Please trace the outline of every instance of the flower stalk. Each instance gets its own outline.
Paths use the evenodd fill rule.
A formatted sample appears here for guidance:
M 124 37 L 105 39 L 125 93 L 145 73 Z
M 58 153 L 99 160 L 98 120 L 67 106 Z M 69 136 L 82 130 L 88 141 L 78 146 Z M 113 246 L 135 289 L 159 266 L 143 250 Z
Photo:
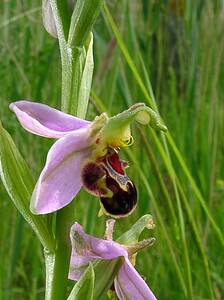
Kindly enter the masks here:
M 67 1 L 50 0 L 50 2 L 56 29 L 59 42 L 61 56 L 62 70 L 62 96 L 61 107 L 63 112 L 72 114 L 84 118 L 86 114 L 92 78 L 93 69 L 92 46 L 92 38 L 91 29 L 99 13 L 103 0 L 78 0 L 72 13 L 72 17 L 70 17 L 69 7 Z M 48 249 L 45 249 L 46 270 L 46 300 L 55 299 L 67 299 L 67 290 L 68 272 L 71 249 L 69 237 L 70 228 L 73 222 L 74 214 L 74 203 L 73 202 L 56 213 L 55 238 L 56 248 L 54 253 L 48 251 Z M 82 40 L 78 39 L 82 36 Z
M 67 298 L 67 290 L 68 278 L 69 264 L 71 252 L 71 244 L 69 238 L 69 232 L 73 221 L 74 215 L 74 202 L 71 202 L 69 205 L 57 212 L 56 220 L 56 224 L 55 228 L 56 230 L 55 234 L 56 248 L 54 253 L 48 252 L 46 248 L 44 251 L 46 270 L 46 286 L 45 299 L 48 300 L 58 300 Z

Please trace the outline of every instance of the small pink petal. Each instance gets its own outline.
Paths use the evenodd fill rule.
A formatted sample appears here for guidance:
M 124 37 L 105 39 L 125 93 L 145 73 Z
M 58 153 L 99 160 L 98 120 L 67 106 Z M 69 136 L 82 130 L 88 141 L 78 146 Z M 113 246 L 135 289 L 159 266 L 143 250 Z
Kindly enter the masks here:
M 89 258 L 91 257 L 77 255 L 73 250 L 72 253 L 70 261 L 69 276 L 67 277 L 71 280 L 73 280 L 78 281 L 79 279 L 83 274 L 89 265 L 89 262 L 94 260 L 94 258 Z
M 135 269 L 127 258 L 125 258 L 125 262 L 124 263 L 119 270 L 114 282 L 115 286 L 115 290 L 119 299 L 122 300 L 132 299 L 145 300 L 156 300 L 156 298 L 145 282 Z
M 51 148 L 48 153 L 46 164 L 40 175 L 32 195 L 30 207 L 31 211 L 35 214 L 46 214 L 57 210 L 63 207 L 72 201 L 72 200 L 79 191 L 82 186 L 81 179 L 81 165 L 84 159 L 91 154 L 91 146 L 89 138 L 89 132 L 87 128 L 75 131 L 58 140 Z
M 72 246 L 72 253 L 70 263 L 69 279 L 78 280 L 82 275 L 88 266 L 89 262 L 95 259 L 111 259 L 122 256 L 124 257 L 124 262 L 120 268 L 116 277 L 114 281 L 116 293 L 120 300 L 138 299 L 139 300 L 156 300 L 156 298 L 145 282 L 132 265 L 128 259 L 128 255 L 125 249 L 119 244 L 113 241 L 108 241 L 93 237 L 83 231 L 83 229 L 77 222 L 72 226 L 70 234 Z
M 128 255 L 125 249 L 120 245 L 114 241 L 110 241 L 104 240 L 97 238 L 85 233 L 82 228 L 77 222 L 72 226 L 70 236 L 71 236 L 72 250 L 71 258 L 70 262 L 69 279 L 78 280 L 84 272 L 87 267 L 89 262 L 95 259 L 112 259 L 118 257 L 123 256 L 127 257 Z
M 84 232 L 82 227 L 77 223 L 76 223 L 72 226 L 71 231 L 71 237 L 72 247 L 75 252 L 79 255 L 83 256 L 87 256 L 91 258 L 98 259 L 111 259 L 122 256 L 127 257 L 128 257 L 127 251 L 119 244 L 117 242 L 100 239 L 92 236 Z
M 64 136 L 76 130 L 87 127 L 91 122 L 77 118 L 73 116 L 64 113 L 56 109 L 55 109 L 43 104 L 22 100 L 10 104 L 10 108 L 16 115 L 18 119 L 21 124 L 26 130 L 30 132 L 44 137 L 55 138 L 59 138 Z

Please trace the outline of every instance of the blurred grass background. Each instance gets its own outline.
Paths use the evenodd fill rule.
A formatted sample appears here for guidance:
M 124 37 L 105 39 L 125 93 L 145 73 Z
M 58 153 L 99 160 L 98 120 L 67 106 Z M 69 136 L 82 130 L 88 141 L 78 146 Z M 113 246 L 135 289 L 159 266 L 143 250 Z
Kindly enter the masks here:
M 117 221 L 115 237 L 126 230 L 144 214 L 149 213 L 153 215 L 156 228 L 151 232 L 145 232 L 142 238 L 152 235 L 156 237 L 156 244 L 138 254 L 137 270 L 146 277 L 147 282 L 159 299 L 224 299 L 224 264 L 223 259 L 224 239 L 223 235 L 224 227 L 224 100 L 224 3 L 220 0 L 154 0 L 119 1 L 108 1 L 108 6 L 102 12 L 94 28 L 94 48 L 95 68 L 88 114 L 89 121 L 105 109 L 111 117 L 136 102 L 145 102 L 159 112 L 169 130 L 168 134 L 155 133 L 150 128 L 133 126 L 134 145 L 129 149 L 122 150 L 121 157 L 130 161 L 129 176 L 136 184 L 139 196 L 139 202 L 136 211 L 126 219 Z M 42 102 L 60 109 L 61 78 L 60 73 L 60 57 L 57 41 L 46 33 L 42 24 L 40 0 L 9 1 L 5 0 L 0 2 L 0 99 L 1 103 L 0 114 L 3 125 L 12 136 L 36 178 L 43 167 L 47 153 L 52 141 L 29 134 L 22 129 L 8 107 L 11 102 L 20 99 L 25 99 Z M 44 299 L 44 261 L 41 247 L 34 234 L 17 211 L 0 183 L 0 299 Z M 77 205 L 74 218 L 80 222 L 89 233 L 102 236 L 104 231 L 105 217 L 98 218 L 99 203 L 97 199 L 88 195 L 84 190 L 76 199 Z

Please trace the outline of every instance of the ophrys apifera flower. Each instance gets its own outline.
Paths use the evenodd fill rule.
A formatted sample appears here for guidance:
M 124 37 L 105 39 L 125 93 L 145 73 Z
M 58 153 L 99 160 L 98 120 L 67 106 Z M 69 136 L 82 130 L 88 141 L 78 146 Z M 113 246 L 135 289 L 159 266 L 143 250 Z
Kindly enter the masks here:
M 31 198 L 31 211 L 36 214 L 44 214 L 53 212 L 67 205 L 77 194 L 82 186 L 90 193 L 100 197 L 102 209 L 108 214 L 117 217 L 125 216 L 131 213 L 135 207 L 137 202 L 137 194 L 135 186 L 126 173 L 128 162 L 120 160 L 118 155 L 120 148 L 131 145 L 133 141 L 130 128 L 130 123 L 134 120 L 142 124 L 148 124 L 155 129 L 166 131 L 166 127 L 160 123 L 159 119 L 154 111 L 142 103 L 136 104 L 127 110 L 113 117 L 109 118 L 106 113 L 103 113 L 91 122 L 77 118 L 43 104 L 26 101 L 18 101 L 10 105 L 11 110 L 13 110 L 22 126 L 29 132 L 45 137 L 58 139 L 50 149 L 47 156 L 46 163 L 37 182 Z
M 72 226 L 70 235 L 72 246 L 72 251 L 70 265 L 69 278 L 78 281 L 88 266 L 89 262 L 93 262 L 97 260 L 105 260 L 109 261 L 119 257 L 124 259 L 114 279 L 114 284 L 113 289 L 115 290 L 116 294 L 120 300 L 130 299 L 135 300 L 156 300 L 156 298 L 141 276 L 138 273 L 132 264 L 132 256 L 136 256 L 137 252 L 153 244 L 155 240 L 153 237 L 130 245 L 123 245 L 111 239 L 107 240 L 101 239 L 90 235 L 84 232 L 83 228 L 77 223 Z M 104 278 L 101 278 L 101 284 L 104 284 Z M 112 220 L 108 220 L 113 226 Z

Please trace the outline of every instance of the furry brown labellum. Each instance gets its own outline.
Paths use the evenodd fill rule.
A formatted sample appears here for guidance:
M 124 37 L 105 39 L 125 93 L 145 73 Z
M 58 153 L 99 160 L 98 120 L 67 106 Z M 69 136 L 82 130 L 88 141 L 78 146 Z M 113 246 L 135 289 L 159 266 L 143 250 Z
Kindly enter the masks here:
M 128 165 L 128 163 L 119 159 L 118 154 L 115 150 L 111 150 L 108 155 L 98 162 L 89 161 L 84 164 L 82 172 L 82 177 L 83 185 L 87 191 L 93 194 L 93 195 L 100 196 L 100 200 L 103 206 L 106 213 L 112 216 L 117 217 L 123 217 L 129 215 L 133 211 L 136 206 L 137 202 L 137 192 L 134 184 L 125 173 L 125 169 Z

